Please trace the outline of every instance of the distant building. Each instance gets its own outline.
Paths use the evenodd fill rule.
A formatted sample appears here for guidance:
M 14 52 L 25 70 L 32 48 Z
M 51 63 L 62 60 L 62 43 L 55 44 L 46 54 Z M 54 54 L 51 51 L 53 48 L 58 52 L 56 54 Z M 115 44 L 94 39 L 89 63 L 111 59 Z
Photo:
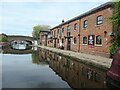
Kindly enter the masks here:
M 40 33 L 40 45 L 47 46 L 48 40 L 48 36 L 50 32 L 50 30 L 48 29 L 44 30 L 41 30 Z

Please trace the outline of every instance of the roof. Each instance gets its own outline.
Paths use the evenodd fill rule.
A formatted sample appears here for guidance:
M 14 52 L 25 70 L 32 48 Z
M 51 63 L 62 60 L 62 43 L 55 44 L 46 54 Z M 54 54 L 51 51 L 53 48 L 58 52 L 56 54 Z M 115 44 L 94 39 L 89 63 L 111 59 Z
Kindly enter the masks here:
M 95 8 L 94 8 L 91 10 L 78 16 L 71 19 L 67 21 L 56 26 L 50 29 L 51 30 L 52 30 L 61 26 L 69 23 L 76 20 L 80 19 L 89 15 L 97 12 L 103 10 L 112 6 L 111 3 L 112 2 L 109 2 L 105 3 Z
M 44 29 L 42 30 L 39 31 L 41 32 L 50 32 L 50 29 L 48 27 L 44 27 Z
M 47 28 L 43 30 L 40 30 L 40 32 L 50 32 L 50 29 Z

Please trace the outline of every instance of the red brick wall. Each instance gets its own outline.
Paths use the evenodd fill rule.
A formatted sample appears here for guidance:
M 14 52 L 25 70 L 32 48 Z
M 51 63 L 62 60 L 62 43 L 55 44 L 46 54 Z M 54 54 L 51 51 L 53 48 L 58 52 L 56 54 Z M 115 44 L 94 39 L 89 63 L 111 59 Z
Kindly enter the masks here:
M 109 34 L 111 33 L 113 28 L 112 27 L 112 23 L 109 22 L 111 21 L 105 18 L 107 18 L 112 16 L 112 9 L 108 8 L 106 9 L 105 9 L 96 13 L 90 15 L 81 19 L 81 26 L 80 35 L 81 33 L 80 40 L 81 38 L 80 46 L 81 52 L 82 52 L 98 55 L 105 56 L 109 56 L 109 52 L 110 42 L 111 38 Z M 102 44 L 101 46 L 97 46 L 96 44 L 92 47 L 87 46 L 89 45 L 83 45 L 83 37 L 86 36 L 88 37 L 88 35 L 95 35 L 95 43 L 96 41 L 96 36 L 100 35 L 101 37 L 102 35 Z M 97 17 L 98 16 L 101 15 L 103 16 L 103 23 L 99 26 L 96 25 Z M 86 29 L 83 28 L 83 24 L 84 20 L 88 20 L 88 28 Z M 108 31 L 107 32 L 105 37 L 104 31 Z
M 51 31 L 56 31 L 56 36 L 55 38 L 58 38 L 56 40 L 56 48 L 59 48 L 60 46 L 60 42 L 62 42 L 62 38 L 64 39 L 64 43 L 61 45 L 63 45 L 65 50 L 67 49 L 67 39 L 65 38 L 67 35 L 67 26 L 70 25 L 71 27 L 71 36 L 73 36 L 73 38 L 71 38 L 71 46 L 70 46 L 72 51 L 78 51 L 86 53 L 97 55 L 106 56 L 104 57 L 109 57 L 109 49 L 111 44 L 110 41 L 111 40 L 110 33 L 112 32 L 113 28 L 112 22 L 111 24 L 109 19 L 107 19 L 107 18 L 112 16 L 113 12 L 114 11 L 110 8 L 109 8 L 102 10 L 95 13 L 89 15 L 80 19 L 73 21 L 67 24 L 63 25 L 62 26 L 61 28 L 64 28 L 64 33 L 62 33 L 62 37 L 60 38 L 59 38 L 59 34 L 58 31 L 60 28 L 56 28 Z M 89 45 L 83 45 L 83 38 L 85 35 L 88 39 L 88 35 L 94 35 L 94 46 L 92 47 L 87 46 Z M 96 45 L 96 36 L 98 36 L 98 35 L 102 36 L 102 45 Z M 103 21 L 101 25 L 96 25 L 97 17 L 100 15 L 102 15 L 103 19 Z M 83 24 L 84 20 L 88 20 L 88 26 L 85 30 L 83 27 Z M 78 27 L 76 31 L 74 31 L 74 24 L 78 23 Z M 77 43 L 76 44 L 72 43 L 74 42 L 74 37 L 78 38 L 77 39 Z M 54 42 L 50 45 L 54 47 L 54 43 L 55 39 L 53 39 L 53 41 Z M 79 38 L 78 34 L 80 34 L 80 41 L 79 43 Z M 105 36 L 104 30 L 105 31 L 107 32 Z M 52 38 L 54 38 L 55 37 L 52 34 Z M 59 43 L 57 42 L 58 40 L 59 39 Z
M 41 45 L 46 46 L 47 46 L 47 40 L 46 42 L 47 38 L 46 35 L 43 35 L 47 33 L 48 32 L 40 32 L 40 41 Z

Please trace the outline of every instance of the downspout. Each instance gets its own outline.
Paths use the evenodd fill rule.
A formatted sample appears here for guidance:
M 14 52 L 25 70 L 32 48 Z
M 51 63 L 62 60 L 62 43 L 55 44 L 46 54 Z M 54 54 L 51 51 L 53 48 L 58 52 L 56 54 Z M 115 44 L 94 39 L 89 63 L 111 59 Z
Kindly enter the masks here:
M 80 18 L 79 20 L 79 31 L 78 35 L 79 37 L 79 41 L 78 52 L 80 52 Z

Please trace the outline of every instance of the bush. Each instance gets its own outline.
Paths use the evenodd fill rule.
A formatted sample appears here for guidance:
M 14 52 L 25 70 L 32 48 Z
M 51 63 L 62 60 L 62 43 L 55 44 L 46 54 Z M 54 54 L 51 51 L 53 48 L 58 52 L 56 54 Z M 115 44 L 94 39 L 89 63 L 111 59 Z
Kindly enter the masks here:
M 114 57 L 115 52 L 117 47 L 120 47 L 120 35 L 117 35 L 115 39 L 112 43 L 110 50 L 110 56 L 113 57 Z

